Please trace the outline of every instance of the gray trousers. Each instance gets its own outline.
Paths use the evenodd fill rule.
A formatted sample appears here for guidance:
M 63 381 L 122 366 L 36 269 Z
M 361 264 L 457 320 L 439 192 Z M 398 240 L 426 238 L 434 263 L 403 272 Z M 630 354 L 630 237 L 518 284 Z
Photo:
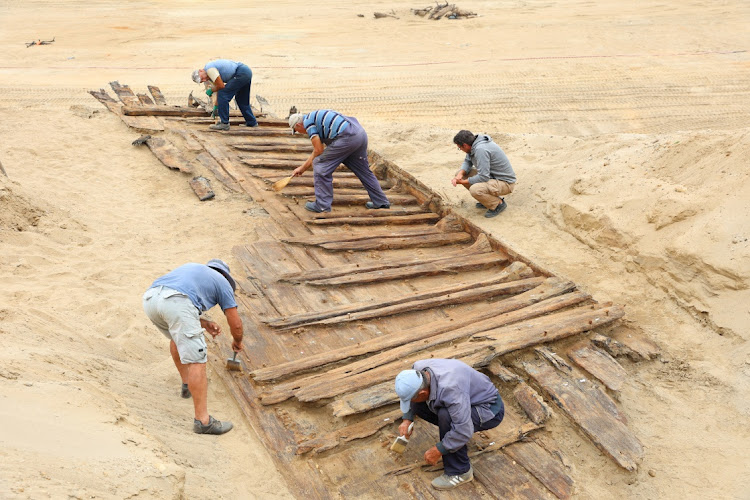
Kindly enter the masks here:
M 322 154 L 314 159 L 313 164 L 314 178 L 315 204 L 318 209 L 325 211 L 330 211 L 333 199 L 333 173 L 342 163 L 355 173 L 366 190 L 372 202 L 377 206 L 388 205 L 388 200 L 380 185 L 378 180 L 370 169 L 367 154 L 368 140 L 366 132 L 355 118 L 348 116 L 349 126 L 328 145 Z

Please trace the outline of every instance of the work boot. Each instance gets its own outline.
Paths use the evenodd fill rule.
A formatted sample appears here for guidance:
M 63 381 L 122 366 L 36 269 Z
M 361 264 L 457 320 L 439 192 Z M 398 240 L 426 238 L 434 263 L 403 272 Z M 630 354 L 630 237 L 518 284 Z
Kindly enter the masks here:
M 209 423 L 205 426 L 199 419 L 194 419 L 194 432 L 200 434 L 220 435 L 230 431 L 233 427 L 232 422 L 222 422 L 209 415 Z
M 209 125 L 209 129 L 214 130 L 227 131 L 231 128 L 230 127 L 229 123 L 224 123 L 220 122 L 210 126 Z
M 187 399 L 191 397 L 191 393 L 188 387 L 188 384 L 182 384 L 181 389 L 181 397 L 185 399 Z
M 451 476 L 444 474 L 434 479 L 431 484 L 436 490 L 447 490 L 452 489 L 462 484 L 467 483 L 472 481 L 474 477 L 473 472 L 473 467 L 470 466 L 470 470 L 465 473 Z
M 390 208 L 390 204 L 385 204 L 377 206 L 371 201 L 367 201 L 365 205 L 367 209 L 388 209 Z
M 484 217 L 489 218 L 495 217 L 496 216 L 506 209 L 507 205 L 504 200 L 505 199 L 501 199 L 501 203 L 497 205 L 495 209 L 489 210 L 484 214 Z
M 315 202 L 308 201 L 304 206 L 306 210 L 317 213 L 330 212 L 330 210 L 323 210 L 319 208 L 318 207 Z

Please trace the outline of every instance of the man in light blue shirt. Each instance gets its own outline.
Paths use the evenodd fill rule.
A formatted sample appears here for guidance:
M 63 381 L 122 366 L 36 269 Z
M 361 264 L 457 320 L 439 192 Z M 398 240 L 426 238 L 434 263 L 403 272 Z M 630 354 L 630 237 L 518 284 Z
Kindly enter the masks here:
M 222 422 L 209 415 L 207 408 L 207 378 L 206 374 L 207 348 L 203 333 L 204 329 L 214 337 L 222 333 L 219 324 L 199 316 L 218 304 L 226 316 L 233 339 L 232 347 L 235 352 L 242 350 L 243 324 L 238 312 L 234 294 L 236 284 L 230 273 L 228 265 L 219 259 L 212 259 L 206 265 L 195 263 L 185 264 L 155 280 L 143 296 L 143 308 L 150 320 L 170 341 L 170 352 L 182 380 L 182 398 L 193 398 L 195 414 L 194 421 L 194 432 L 201 434 L 224 434 L 233 428 L 231 422 Z

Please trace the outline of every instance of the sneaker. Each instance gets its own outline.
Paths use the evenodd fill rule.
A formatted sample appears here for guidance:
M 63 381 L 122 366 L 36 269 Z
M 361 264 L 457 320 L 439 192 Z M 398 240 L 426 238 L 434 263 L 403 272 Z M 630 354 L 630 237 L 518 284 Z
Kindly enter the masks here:
M 371 201 L 367 201 L 365 205 L 367 209 L 388 209 L 390 208 L 390 204 L 385 204 L 377 206 Z
M 305 209 L 309 211 L 317 213 L 330 212 L 330 208 L 329 210 L 323 210 L 317 207 L 316 203 L 308 201 L 305 205 Z
M 472 466 L 466 473 L 451 476 L 444 474 L 434 479 L 431 484 L 436 490 L 447 490 L 452 489 L 462 484 L 470 482 L 474 479 Z
M 245 126 L 248 127 L 255 128 L 253 127 L 257 127 L 260 125 L 257 122 L 256 123 L 251 125 L 252 124 L 245 123 Z
M 188 387 L 188 384 L 182 384 L 181 389 L 181 397 L 185 399 L 187 399 L 191 397 L 191 393 Z
M 503 198 L 502 200 L 501 198 L 501 203 L 497 205 L 495 209 L 491 210 L 487 210 L 487 211 L 484 215 L 484 217 L 489 218 L 495 217 L 496 216 L 506 209 L 507 205 Z
M 475 206 L 477 207 L 475 208 L 482 209 L 486 209 L 486 207 L 481 203 L 477 202 Z
M 219 123 L 209 126 L 209 129 L 214 130 L 227 131 L 231 128 L 230 127 L 229 123 L 225 123 L 219 122 Z
M 194 419 L 194 432 L 200 434 L 220 435 L 230 431 L 233 427 L 232 422 L 222 422 L 209 415 L 209 423 L 205 426 L 200 420 Z

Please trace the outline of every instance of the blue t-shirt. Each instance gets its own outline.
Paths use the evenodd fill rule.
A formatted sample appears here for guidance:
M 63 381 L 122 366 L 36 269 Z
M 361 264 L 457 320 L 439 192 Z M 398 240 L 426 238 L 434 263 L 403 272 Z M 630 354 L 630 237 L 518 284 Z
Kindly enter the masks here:
M 341 114 L 332 110 L 325 109 L 314 111 L 305 115 L 303 120 L 303 124 L 310 139 L 315 135 L 318 135 L 322 141 L 326 143 L 333 140 L 337 135 L 348 127 L 349 123 Z
M 219 304 L 222 310 L 237 307 L 233 290 L 228 280 L 219 272 L 203 264 L 189 263 L 181 266 L 155 280 L 149 288 L 164 286 L 180 292 L 188 296 L 192 302 L 201 312 L 206 311 Z
M 235 74 L 240 63 L 234 61 L 223 59 L 219 59 L 210 62 L 205 65 L 204 70 L 208 70 L 210 68 L 215 68 L 218 70 L 222 80 L 225 83 L 235 76 Z

